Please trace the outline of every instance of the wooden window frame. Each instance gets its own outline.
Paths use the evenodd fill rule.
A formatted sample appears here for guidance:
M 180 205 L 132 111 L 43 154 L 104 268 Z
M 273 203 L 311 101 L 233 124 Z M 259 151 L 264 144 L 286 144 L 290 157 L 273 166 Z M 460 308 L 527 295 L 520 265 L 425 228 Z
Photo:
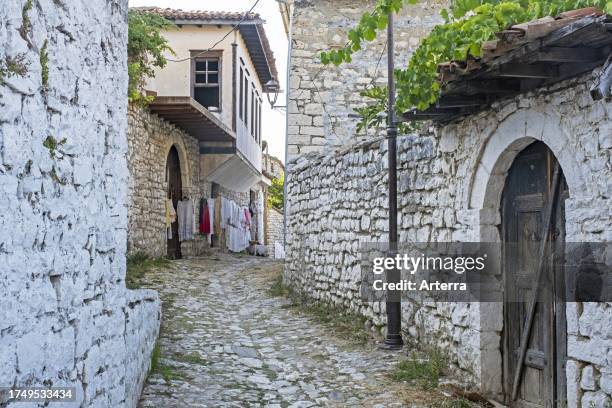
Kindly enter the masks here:
M 249 90 L 248 71 L 246 71 L 248 75 L 245 75 L 244 82 L 244 97 L 242 103 L 244 103 L 244 113 L 243 122 L 248 131 L 249 112 L 248 108 Z
M 207 51 L 201 50 L 190 50 L 191 59 L 190 74 L 190 96 L 195 99 L 195 87 L 218 87 L 219 91 L 219 101 L 218 112 L 221 113 L 223 109 L 223 81 L 222 77 L 223 71 L 223 50 L 211 50 Z M 218 83 L 214 86 L 207 86 L 206 84 L 200 85 L 196 85 L 195 78 L 196 80 L 196 62 L 199 62 L 203 60 L 218 60 L 218 68 L 217 72 L 218 78 Z
M 244 84 L 244 78 L 245 76 L 243 67 L 240 67 L 240 73 L 239 82 L 240 80 L 239 89 L 239 104 L 238 102 L 239 108 L 239 117 L 241 121 L 243 118 L 243 109 L 244 111 L 243 104 Z
M 255 85 L 256 84 L 252 83 L 251 98 L 251 117 L 250 126 L 251 136 L 255 138 L 255 96 L 256 90 Z
M 261 146 L 262 140 L 262 113 L 263 101 L 260 97 L 259 104 L 258 123 L 258 142 Z

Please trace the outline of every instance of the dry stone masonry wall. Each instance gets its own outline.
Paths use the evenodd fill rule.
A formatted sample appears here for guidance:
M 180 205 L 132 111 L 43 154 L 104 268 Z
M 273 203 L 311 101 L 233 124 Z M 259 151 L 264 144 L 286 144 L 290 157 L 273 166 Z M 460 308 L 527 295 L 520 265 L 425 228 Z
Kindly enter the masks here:
M 356 129 L 358 120 L 353 116 L 354 108 L 364 106 L 364 99 L 358 93 L 372 86 L 386 84 L 386 53 L 384 35 L 380 35 L 375 42 L 364 44 L 363 50 L 354 55 L 353 62 L 337 68 L 321 65 L 319 57 L 321 51 L 344 46 L 346 42 L 346 32 L 355 25 L 364 11 L 376 1 L 336 0 L 296 0 L 292 38 L 288 115 L 288 159 L 310 152 L 333 152 L 337 147 L 358 142 L 367 139 L 366 134 L 357 134 Z M 430 31 L 432 27 L 443 21 L 438 11 L 449 3 L 444 0 L 425 0 L 413 6 L 407 6 L 402 15 L 396 22 L 396 60 L 399 66 L 406 66 L 409 56 L 417 47 L 420 39 Z M 373 129 L 369 131 L 370 136 L 376 133 Z
M 570 197 L 566 202 L 567 242 L 608 241 L 612 238 L 612 184 L 612 102 L 592 102 L 588 90 L 594 73 L 498 103 L 489 109 L 449 125 L 431 129 L 418 135 L 402 135 L 399 139 L 399 212 L 400 242 L 499 241 L 499 196 L 490 192 L 500 192 L 504 182 L 499 163 L 536 139 L 548 145 L 560 162 L 569 186 Z M 289 161 L 286 282 L 315 299 L 348 308 L 367 316 L 375 328 L 385 325 L 384 304 L 362 302 L 359 296 L 360 273 L 359 248 L 362 242 L 386 242 L 388 232 L 386 142 L 380 138 L 339 150 L 303 154 Z M 423 304 L 408 302 L 403 305 L 403 325 L 406 335 L 423 344 L 435 344 L 446 351 L 454 368 L 483 389 L 498 392 L 501 382 L 501 357 L 499 348 L 503 320 L 500 307 L 481 304 Z M 572 407 L 602 406 L 610 400 L 612 367 L 611 307 L 604 303 L 569 303 L 567 307 L 568 331 L 568 403 Z M 334 140 L 328 129 L 323 128 L 327 137 Z
M 127 0 L 90 1 L 21 0 L 3 2 L 0 11 L 0 173 L 0 386 L 67 386 L 76 388 L 78 407 L 135 407 L 150 361 L 150 355 L 159 330 L 160 304 L 156 293 L 151 291 L 129 291 L 125 288 L 127 215 L 127 72 L 125 63 L 127 42 Z
M 273 257 L 275 254 L 275 243 L 279 243 L 280 245 L 284 245 L 284 217 L 283 212 L 276 209 L 270 206 L 267 213 L 266 238 L 267 246 L 268 250 L 268 254 Z
M 165 223 L 165 200 L 167 196 L 168 186 L 166 167 L 169 152 L 173 145 L 179 153 L 183 194 L 193 200 L 199 207 L 199 199 L 211 197 L 211 184 L 202 173 L 201 160 L 209 160 L 209 156 L 200 156 L 198 140 L 175 126 L 146 110 L 130 105 L 128 117 L 128 163 L 130 175 L 129 184 L 129 208 L 128 249 L 129 253 L 144 252 L 153 257 L 167 256 L 167 243 Z M 205 237 L 197 235 L 194 241 L 184 241 L 180 246 L 184 256 L 195 256 L 204 254 L 209 246 Z M 221 195 L 245 206 L 249 204 L 249 194 L 235 192 L 219 186 Z

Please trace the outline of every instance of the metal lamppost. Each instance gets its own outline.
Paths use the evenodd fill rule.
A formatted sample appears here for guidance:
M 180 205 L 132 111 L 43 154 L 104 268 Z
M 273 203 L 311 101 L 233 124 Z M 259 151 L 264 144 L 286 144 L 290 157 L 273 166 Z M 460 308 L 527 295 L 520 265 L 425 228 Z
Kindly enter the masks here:
M 398 249 L 397 194 L 397 122 L 395 110 L 395 101 L 396 91 L 394 75 L 394 18 L 392 9 L 389 13 L 387 31 L 388 41 L 388 119 L 387 134 L 388 150 L 389 216 L 389 256 L 395 257 Z M 387 334 L 384 343 L 386 349 L 400 349 L 403 345 L 401 334 L 401 301 L 395 293 L 391 295 L 387 292 L 386 308 L 387 318 Z M 387 282 L 399 282 L 399 270 L 394 270 L 387 273 Z

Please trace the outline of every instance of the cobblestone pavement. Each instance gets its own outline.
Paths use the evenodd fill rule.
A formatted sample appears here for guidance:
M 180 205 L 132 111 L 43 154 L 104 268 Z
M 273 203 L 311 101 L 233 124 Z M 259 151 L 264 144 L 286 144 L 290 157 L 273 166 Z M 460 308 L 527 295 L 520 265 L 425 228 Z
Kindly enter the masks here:
M 269 297 L 266 290 L 271 284 L 271 270 L 280 270 L 281 265 L 266 259 L 242 256 L 216 255 L 212 258 L 174 261 L 167 270 L 149 272 L 143 285 L 160 291 L 164 306 L 160 339 L 161 354 L 160 367 L 149 377 L 140 402 L 140 407 L 312 407 L 316 406 L 379 407 L 408 406 L 403 404 L 387 379 L 388 372 L 397 360 L 398 355 L 377 350 L 374 345 L 360 346 L 350 345 L 335 337 L 324 327 L 289 309 L 287 299 Z

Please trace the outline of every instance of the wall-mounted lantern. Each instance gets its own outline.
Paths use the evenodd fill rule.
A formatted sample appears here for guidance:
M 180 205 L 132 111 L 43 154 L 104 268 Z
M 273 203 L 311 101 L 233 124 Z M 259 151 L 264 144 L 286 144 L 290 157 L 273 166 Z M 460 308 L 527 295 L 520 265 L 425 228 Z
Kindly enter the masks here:
M 270 103 L 271 109 L 275 109 L 277 100 L 280 93 L 280 85 L 278 81 L 274 79 L 272 79 L 265 84 L 265 90 L 269 104 Z

